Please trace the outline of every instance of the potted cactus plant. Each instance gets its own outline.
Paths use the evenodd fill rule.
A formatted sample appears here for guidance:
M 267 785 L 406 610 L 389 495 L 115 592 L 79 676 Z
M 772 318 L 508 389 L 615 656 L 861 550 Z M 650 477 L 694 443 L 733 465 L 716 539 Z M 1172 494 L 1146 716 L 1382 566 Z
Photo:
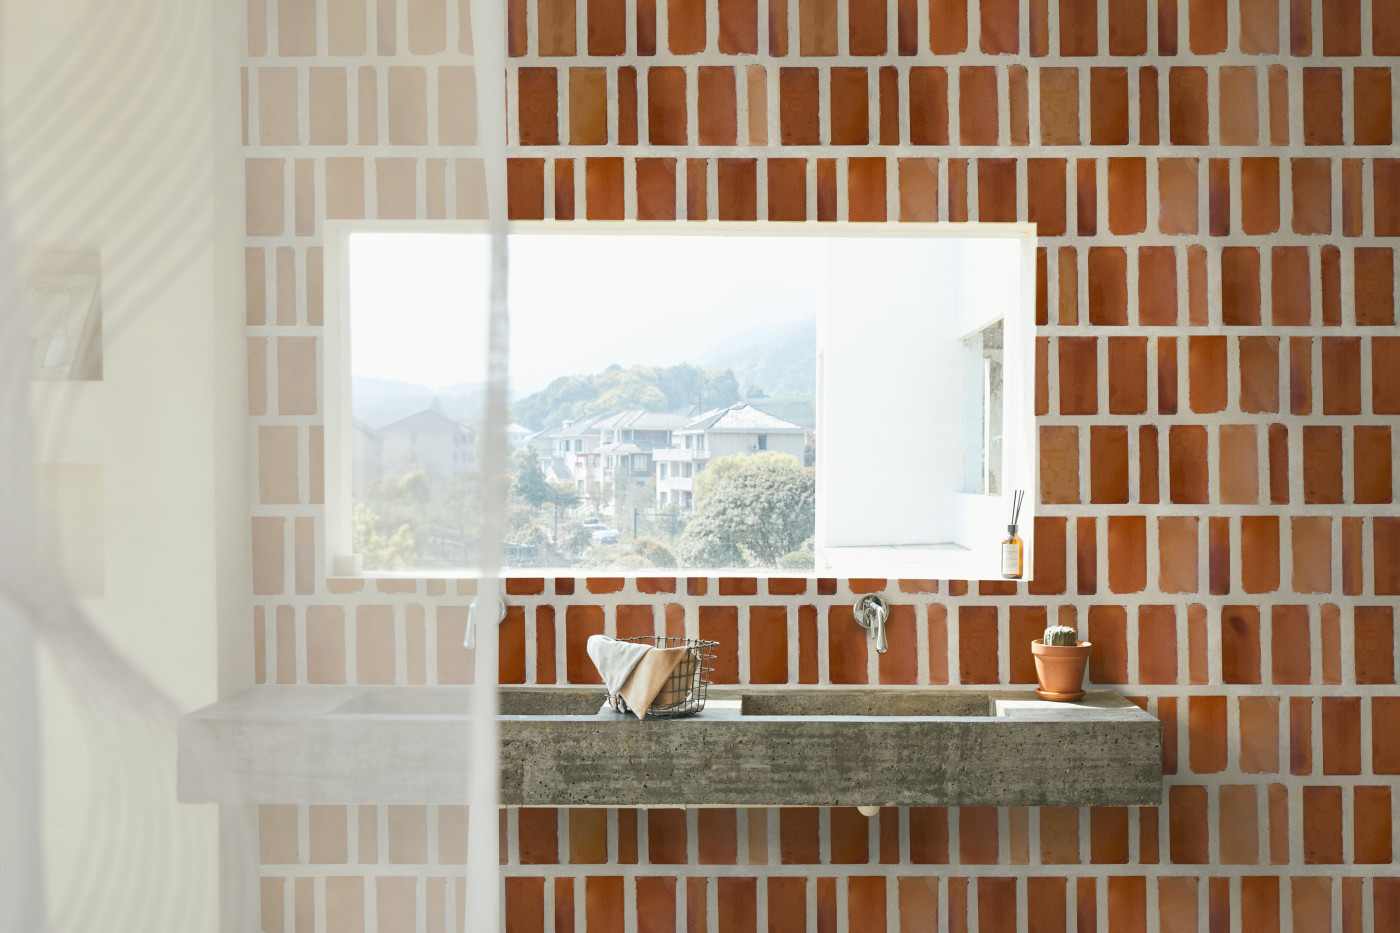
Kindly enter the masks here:
M 1071 626 L 1051 625 L 1046 628 L 1041 640 L 1032 641 L 1032 651 L 1039 682 L 1038 695 L 1047 700 L 1058 701 L 1074 701 L 1084 697 L 1083 680 L 1092 643 L 1078 641 L 1076 629 Z

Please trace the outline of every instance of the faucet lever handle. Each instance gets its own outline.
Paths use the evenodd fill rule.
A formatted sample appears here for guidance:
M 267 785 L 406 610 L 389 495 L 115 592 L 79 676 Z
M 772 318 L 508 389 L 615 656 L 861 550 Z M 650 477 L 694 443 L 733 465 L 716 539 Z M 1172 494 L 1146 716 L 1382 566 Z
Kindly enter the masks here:
M 885 653 L 888 649 L 885 627 L 889 614 L 888 604 L 884 598 L 876 594 L 865 594 L 857 600 L 854 607 L 854 618 L 857 623 L 868 630 L 876 642 L 877 653 Z

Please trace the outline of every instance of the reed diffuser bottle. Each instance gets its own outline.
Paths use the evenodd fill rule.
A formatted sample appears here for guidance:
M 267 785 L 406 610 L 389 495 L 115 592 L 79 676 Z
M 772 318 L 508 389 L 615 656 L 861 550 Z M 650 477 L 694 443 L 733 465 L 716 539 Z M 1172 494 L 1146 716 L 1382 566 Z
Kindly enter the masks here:
M 1024 543 L 1018 534 L 1019 515 L 1024 497 L 1024 490 L 1015 490 L 1013 496 L 1010 523 L 1008 527 L 1009 536 L 1002 541 L 1001 550 L 1002 576 L 1008 579 L 1020 579 L 1024 572 Z

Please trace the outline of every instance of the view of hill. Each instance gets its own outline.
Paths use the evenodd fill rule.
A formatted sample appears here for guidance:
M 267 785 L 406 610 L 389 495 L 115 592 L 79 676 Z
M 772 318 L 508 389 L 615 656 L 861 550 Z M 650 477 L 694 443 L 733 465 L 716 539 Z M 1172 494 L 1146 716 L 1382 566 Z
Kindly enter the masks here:
M 615 365 L 598 374 L 565 376 L 552 381 L 547 388 L 512 403 L 511 416 L 514 421 L 537 430 L 558 426 L 563 421 L 586 416 L 626 410 L 669 411 L 694 407 L 705 409 L 732 404 L 740 399 L 739 384 L 733 373 L 726 369 L 704 370 L 687 363 L 666 367 L 635 366 L 625 369 Z
M 466 383 L 445 387 L 436 393 L 427 387 L 407 382 L 357 376 L 352 378 L 353 413 L 355 418 L 373 428 L 379 428 L 419 411 L 432 407 L 435 403 L 450 417 L 463 423 L 474 424 L 480 422 L 484 388 L 480 384 Z
M 710 351 L 700 362 L 707 367 L 732 369 L 744 393 L 756 386 L 772 397 L 791 396 L 815 397 L 816 321 L 814 317 L 804 321 L 745 331 Z

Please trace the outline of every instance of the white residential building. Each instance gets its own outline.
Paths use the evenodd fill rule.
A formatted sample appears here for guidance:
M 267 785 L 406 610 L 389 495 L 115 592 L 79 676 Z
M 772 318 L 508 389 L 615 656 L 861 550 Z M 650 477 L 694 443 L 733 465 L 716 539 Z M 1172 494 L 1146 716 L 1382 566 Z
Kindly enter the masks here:
M 477 468 L 477 444 L 475 431 L 471 427 L 458 423 L 439 410 L 435 408 L 420 411 L 378 429 L 382 444 L 382 475 L 395 476 L 421 469 L 434 483 L 445 483 L 457 474 Z
M 725 456 L 749 456 L 765 450 L 794 455 L 800 463 L 803 459 L 807 430 L 742 402 L 732 406 L 707 412 L 674 433 L 671 448 L 652 450 L 657 482 L 657 507 L 676 504 L 687 510 L 694 508 L 694 478 L 712 458 Z

